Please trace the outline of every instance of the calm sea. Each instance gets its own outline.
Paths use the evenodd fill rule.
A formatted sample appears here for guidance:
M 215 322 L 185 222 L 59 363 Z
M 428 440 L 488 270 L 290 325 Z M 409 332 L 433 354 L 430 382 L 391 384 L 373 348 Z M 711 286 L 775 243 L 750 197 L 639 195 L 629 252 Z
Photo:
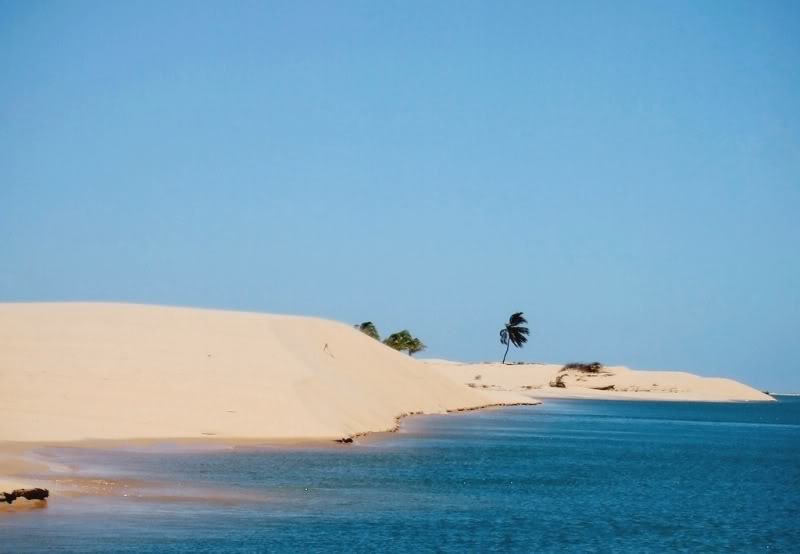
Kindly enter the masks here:
M 369 439 L 358 445 L 328 448 L 223 450 L 213 452 L 61 451 L 58 456 L 78 463 L 90 473 L 113 471 L 115 475 L 171 484 L 163 490 L 131 489 L 129 496 L 52 501 L 47 509 L 4 515 L 0 520 L 0 551 L 70 551 L 187 552 L 231 550 L 253 552 L 492 552 L 800 552 L 800 398 L 783 397 L 773 404 L 730 404 L 587 401 L 547 401 L 544 405 L 406 419 L 401 433 Z M 190 496 L 204 488 L 215 491 L 212 500 Z

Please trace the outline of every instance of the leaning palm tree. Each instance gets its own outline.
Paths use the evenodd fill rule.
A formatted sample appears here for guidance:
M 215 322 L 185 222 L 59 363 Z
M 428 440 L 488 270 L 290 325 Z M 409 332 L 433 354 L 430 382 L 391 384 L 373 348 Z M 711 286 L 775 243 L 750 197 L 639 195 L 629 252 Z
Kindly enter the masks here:
M 502 344 L 506 345 L 506 349 L 502 363 L 504 364 L 511 344 L 518 348 L 522 348 L 528 339 L 529 329 L 523 325 L 527 324 L 527 320 L 523 317 L 523 311 L 512 314 L 505 326 L 500 332 L 500 340 Z
M 358 325 L 354 325 L 354 327 L 369 336 L 376 340 L 380 341 L 379 333 L 375 325 L 371 321 L 367 321 Z

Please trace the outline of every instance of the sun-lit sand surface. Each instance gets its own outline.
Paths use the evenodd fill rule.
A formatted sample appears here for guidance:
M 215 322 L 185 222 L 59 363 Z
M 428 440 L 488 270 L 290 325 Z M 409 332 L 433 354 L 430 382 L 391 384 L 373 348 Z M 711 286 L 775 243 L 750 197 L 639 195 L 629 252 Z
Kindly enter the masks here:
M 0 388 L 8 393 L 0 406 L 0 441 L 58 441 L 88 439 L 165 438 L 182 437 L 333 438 L 393 428 L 398 415 L 418 411 L 434 413 L 498 403 L 524 401 L 519 395 L 500 395 L 463 387 L 406 355 L 394 351 L 345 324 L 311 318 L 138 305 L 67 303 L 59 304 L 0 304 Z
M 394 351 L 348 325 L 316 318 L 139 305 L 91 303 L 33 303 L 29 304 L 0 304 L 0 389 L 5 393 L 0 408 L 0 490 L 36 486 L 23 476 L 48 469 L 48 461 L 28 455 L 36 446 L 78 441 L 86 446 L 98 441 L 174 440 L 239 443 L 250 441 L 324 441 L 395 429 L 399 417 L 415 413 L 440 413 L 496 405 L 536 403 L 535 398 L 566 397 L 739 401 L 772 399 L 745 385 L 726 379 L 705 379 L 687 373 L 635 371 L 615 366 L 596 376 L 569 373 L 563 389 L 549 387 L 561 365 L 460 364 L 443 360 L 420 361 Z M 614 384 L 613 392 L 592 389 Z
M 503 365 L 498 363 L 464 364 L 439 360 L 424 360 L 432 369 L 454 380 L 479 390 L 516 391 L 540 398 L 630 399 L 647 400 L 708 401 L 775 401 L 772 397 L 751 387 L 730 379 L 701 377 L 690 373 L 673 371 L 641 371 L 619 366 L 604 367 L 598 374 L 586 373 L 574 370 L 562 372 L 563 364 L 517 364 Z M 550 386 L 564 372 L 563 388 Z M 611 390 L 600 390 L 611 386 Z
M 0 464 L 9 459 L 10 443 L 23 441 L 34 444 L 93 439 L 336 439 L 368 432 L 395 429 L 398 417 L 410 413 L 440 413 L 497 404 L 535 403 L 518 393 L 473 390 L 431 370 L 428 366 L 387 347 L 345 324 L 313 318 L 138 305 L 87 303 L 38 303 L 30 304 L 0 304 L 0 389 L 5 393 L 0 408 Z M 11 473 L 0 466 L 0 474 Z

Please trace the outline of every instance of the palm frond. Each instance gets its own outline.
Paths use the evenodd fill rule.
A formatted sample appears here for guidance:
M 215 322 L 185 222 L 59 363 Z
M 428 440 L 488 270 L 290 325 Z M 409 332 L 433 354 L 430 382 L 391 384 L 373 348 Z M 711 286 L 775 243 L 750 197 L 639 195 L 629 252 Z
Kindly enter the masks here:
M 527 328 L 516 328 L 510 328 L 508 336 L 510 341 L 515 347 L 520 348 L 528 341 L 527 334 Z M 521 332 L 522 329 L 526 332 Z
M 408 346 L 409 354 L 412 355 L 418 352 L 424 351 L 426 349 L 426 345 L 418 338 L 414 337 L 411 341 Z
M 523 312 L 517 312 L 512 314 L 509 320 L 509 326 L 518 326 L 522 324 L 526 324 L 527 320 L 523 316 Z
M 499 334 L 500 334 L 500 341 L 503 345 L 507 345 L 508 343 L 508 333 L 507 329 L 502 329 Z

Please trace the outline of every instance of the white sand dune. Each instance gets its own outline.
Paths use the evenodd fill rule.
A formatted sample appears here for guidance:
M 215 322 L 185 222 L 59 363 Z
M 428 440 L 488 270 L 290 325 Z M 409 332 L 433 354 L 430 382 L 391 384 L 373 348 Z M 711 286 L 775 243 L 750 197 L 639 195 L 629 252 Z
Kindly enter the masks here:
M 0 389 L 5 399 L 0 404 L 0 441 L 69 441 L 87 439 L 184 438 L 330 439 L 395 428 L 398 415 L 414 412 L 436 413 L 506 403 L 533 402 L 518 394 L 474 390 L 430 370 L 428 366 L 394 351 L 345 324 L 312 318 L 139 305 L 80 303 L 42 303 L 38 304 L 0 304 Z
M 561 372 L 563 364 L 525 364 L 503 365 L 498 363 L 484 364 L 461 364 L 437 360 L 424 360 L 431 368 L 457 382 L 464 383 L 478 390 L 513 391 L 524 393 L 537 398 L 573 398 L 701 401 L 775 401 L 771 396 L 734 380 L 723 378 L 707 378 L 684 372 L 668 371 L 648 371 L 634 370 L 620 366 L 605 367 L 598 375 L 577 371 L 567 371 L 563 380 L 565 388 L 558 388 L 550 386 Z M 598 390 L 612 385 L 614 390 Z
M 55 469 L 54 461 L 30 456 L 33 447 L 70 441 L 157 439 L 221 440 L 233 444 L 250 440 L 275 441 L 329 440 L 397 428 L 397 417 L 411 413 L 439 413 L 501 404 L 538 403 L 534 398 L 562 397 L 740 401 L 772 399 L 758 391 L 729 379 L 705 379 L 688 373 L 635 371 L 615 366 L 600 376 L 568 375 L 565 389 L 549 388 L 561 365 L 462 364 L 443 360 L 419 361 L 392 350 L 348 325 L 314 318 L 124 304 L 80 303 L 36 303 L 32 304 L 0 304 L 0 460 L 0 490 L 33 485 L 24 476 Z M 593 390 L 613 383 L 615 391 Z

